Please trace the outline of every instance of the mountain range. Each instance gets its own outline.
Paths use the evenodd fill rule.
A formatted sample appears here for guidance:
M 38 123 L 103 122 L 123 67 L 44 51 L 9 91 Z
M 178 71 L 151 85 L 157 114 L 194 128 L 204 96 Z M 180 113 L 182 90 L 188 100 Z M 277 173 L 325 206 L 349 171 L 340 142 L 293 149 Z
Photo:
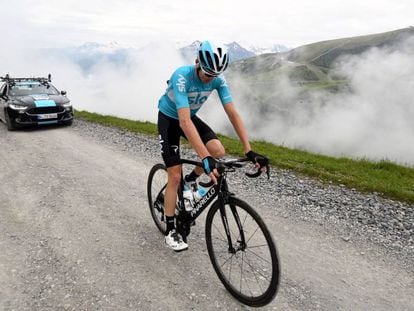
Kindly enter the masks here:
M 251 80 L 249 83 L 260 84 L 263 88 L 267 88 L 266 84 L 271 84 L 281 76 L 286 77 L 292 82 L 303 86 L 320 87 L 335 91 L 344 84 L 343 77 L 336 76 L 333 70 L 337 62 L 341 57 L 349 55 L 360 55 L 366 51 L 373 48 L 381 48 L 385 47 L 396 50 L 400 49 L 400 44 L 405 41 L 408 37 L 414 37 L 414 27 L 410 26 L 402 29 L 382 33 L 324 41 L 309 44 L 298 47 L 283 53 L 278 53 L 262 54 L 251 58 L 243 59 L 232 63 L 229 67 L 227 76 L 240 77 Z
M 127 64 L 129 55 L 140 50 L 137 48 L 124 46 L 116 42 L 111 42 L 107 44 L 103 44 L 94 42 L 87 42 L 77 46 L 73 46 L 62 49 L 63 48 L 50 48 L 43 50 L 49 55 L 60 57 L 64 57 L 75 63 L 87 72 L 96 64 L 104 62 L 108 62 L 120 66 Z M 271 47 L 258 47 L 252 46 L 248 49 L 235 42 L 227 43 L 226 45 L 229 51 L 230 61 L 233 62 L 244 59 L 251 58 L 264 53 L 285 52 L 289 50 L 289 48 L 283 45 L 277 44 Z M 196 57 L 197 51 L 201 41 L 195 41 L 191 44 L 177 49 L 185 61 L 192 63 Z
M 279 44 L 275 44 L 270 47 L 265 47 L 251 46 L 248 48 L 243 47 L 238 43 L 234 41 L 230 43 L 225 44 L 229 52 L 230 62 L 234 62 L 240 60 L 257 56 L 266 53 L 280 53 L 289 51 L 291 49 L 286 46 Z M 179 49 L 180 52 L 184 58 L 188 61 L 192 61 L 197 56 L 196 54 L 201 42 L 199 41 L 195 41 L 189 45 L 183 47 Z
M 236 42 L 226 44 L 229 51 L 231 63 L 227 75 L 232 76 L 248 73 L 249 78 L 257 83 L 267 83 L 267 81 L 276 79 L 281 75 L 287 76 L 291 81 L 301 84 L 317 83 L 322 86 L 332 87 L 334 89 L 340 84 L 339 79 L 332 74 L 331 70 L 337 59 L 345 55 L 358 55 L 371 48 L 389 46 L 396 46 L 406 37 L 414 35 L 414 26 L 383 33 L 347 38 L 323 41 L 305 45 L 292 49 L 280 44 L 275 44 L 270 47 L 259 47 L 251 46 L 247 48 Z M 108 62 L 120 66 L 127 66 L 130 55 L 138 50 L 137 48 L 124 46 L 115 42 L 104 44 L 93 42 L 88 42 L 81 45 L 62 49 L 51 48 L 46 50 L 49 55 L 62 56 L 77 64 L 87 73 L 97 63 Z M 177 49 L 186 62 L 194 62 L 200 41 L 194 41 L 193 43 Z

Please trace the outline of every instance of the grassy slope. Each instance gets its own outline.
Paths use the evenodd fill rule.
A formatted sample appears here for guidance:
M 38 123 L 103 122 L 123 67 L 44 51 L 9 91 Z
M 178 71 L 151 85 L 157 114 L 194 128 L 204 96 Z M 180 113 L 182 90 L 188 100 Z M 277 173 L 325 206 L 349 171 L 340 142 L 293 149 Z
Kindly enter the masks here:
M 400 166 L 386 161 L 374 162 L 363 160 L 353 160 L 346 158 L 337 158 L 319 155 L 278 146 L 262 141 L 254 141 L 251 146 L 255 151 L 267 155 L 270 159 L 272 165 L 282 168 L 290 169 L 302 174 L 314 177 L 325 182 L 332 182 L 337 184 L 341 184 L 363 191 L 380 193 L 382 196 L 412 203 L 414 203 L 414 168 Z M 76 111 L 76 117 L 86 120 L 99 123 L 108 126 L 112 126 L 138 133 L 143 133 L 153 135 L 157 135 L 157 130 L 156 125 L 149 122 L 144 122 L 122 119 L 111 116 L 104 116 L 84 111 Z M 242 155 L 242 149 L 241 145 L 237 140 L 221 135 L 219 136 L 226 149 L 227 153 L 235 155 Z
M 313 43 L 296 48 L 288 53 L 288 59 L 295 62 L 304 63 L 312 63 L 315 65 L 323 67 L 330 67 L 334 60 L 339 56 L 345 54 L 359 54 L 369 48 L 382 46 L 391 45 L 408 36 L 414 35 L 414 28 L 410 27 L 393 31 L 369 35 L 338 39 Z
M 402 29 L 383 33 L 355 37 L 338 39 L 319 42 L 301 46 L 286 53 L 280 54 L 275 53 L 265 54 L 250 58 L 234 62 L 229 67 L 227 78 L 231 81 L 233 77 L 246 77 L 245 82 L 249 85 L 263 84 L 270 83 L 283 77 L 288 78 L 294 84 L 302 85 L 304 90 L 311 89 L 329 89 L 335 91 L 346 83 L 341 77 L 334 77 L 330 71 L 332 65 L 339 56 L 349 54 L 360 54 L 370 48 L 396 44 L 408 36 L 414 36 L 414 26 Z

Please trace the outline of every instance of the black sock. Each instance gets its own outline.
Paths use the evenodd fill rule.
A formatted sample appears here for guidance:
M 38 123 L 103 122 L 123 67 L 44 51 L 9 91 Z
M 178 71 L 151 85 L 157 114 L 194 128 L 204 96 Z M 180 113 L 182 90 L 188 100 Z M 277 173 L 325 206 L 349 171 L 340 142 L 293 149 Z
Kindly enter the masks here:
M 185 181 L 187 182 L 191 182 L 196 180 L 199 176 L 195 171 L 194 169 L 191 173 L 185 176 Z
M 175 229 L 175 216 L 166 216 L 166 224 L 167 226 L 166 231 L 166 235 L 168 235 L 171 230 Z

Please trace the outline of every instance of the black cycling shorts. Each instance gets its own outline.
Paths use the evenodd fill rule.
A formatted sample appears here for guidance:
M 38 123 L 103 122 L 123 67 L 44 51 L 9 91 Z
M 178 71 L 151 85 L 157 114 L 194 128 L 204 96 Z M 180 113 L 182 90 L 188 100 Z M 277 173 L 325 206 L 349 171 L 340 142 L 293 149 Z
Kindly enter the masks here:
M 159 111 L 158 118 L 158 123 L 159 139 L 161 147 L 161 151 L 162 157 L 165 163 L 166 167 L 171 167 L 180 164 L 180 137 L 186 137 L 179 124 L 179 121 L 166 115 Z M 213 139 L 217 139 L 217 137 L 213 130 L 197 116 L 193 116 L 191 119 L 195 126 L 204 144 Z

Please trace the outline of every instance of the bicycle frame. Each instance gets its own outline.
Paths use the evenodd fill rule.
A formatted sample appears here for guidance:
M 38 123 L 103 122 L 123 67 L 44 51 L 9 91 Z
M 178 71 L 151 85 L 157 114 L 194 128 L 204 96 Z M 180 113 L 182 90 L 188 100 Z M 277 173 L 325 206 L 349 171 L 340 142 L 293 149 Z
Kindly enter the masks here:
M 186 211 L 189 217 L 189 221 L 191 222 L 197 219 L 204 210 L 218 197 L 224 197 L 229 194 L 227 183 L 224 175 L 222 174 L 218 177 L 217 184 L 212 186 L 207 192 L 195 205 L 191 212 Z M 180 189 L 178 193 L 179 201 L 181 206 L 181 210 L 185 211 L 184 207 L 183 202 L 182 190 L 184 186 L 183 174 L 181 174 L 181 184 Z M 194 161 L 185 159 L 181 159 L 183 164 L 188 164 L 196 166 L 199 166 L 199 162 Z
M 247 305 L 257 307 L 263 306 L 271 302 L 277 293 L 279 282 L 280 269 L 276 246 L 269 230 L 258 212 L 246 202 L 236 197 L 234 193 L 229 191 L 227 180 L 228 173 L 233 172 L 245 165 L 241 162 L 250 162 L 248 158 L 229 160 L 224 159 L 218 160 L 215 166 L 219 174 L 216 185 L 209 186 L 206 194 L 197 202 L 193 205 L 191 210 L 186 210 L 183 192 L 185 184 L 182 173 L 175 208 L 175 227 L 185 243 L 191 231 L 191 226 L 195 225 L 195 220 L 208 208 L 205 227 L 205 234 L 208 254 L 215 271 L 226 289 L 238 300 Z M 155 223 L 161 233 L 166 234 L 165 205 L 165 193 L 167 184 L 166 175 L 168 171 L 164 164 L 157 163 L 151 170 L 148 178 L 147 189 L 150 211 Z M 262 167 L 255 166 L 259 169 L 255 172 L 250 171 L 244 172 L 247 177 L 258 177 L 264 171 Z M 203 167 L 203 163 L 190 160 L 182 159 L 180 164 Z M 267 174 L 270 168 L 266 165 Z
M 245 250 L 246 244 L 242 224 L 238 214 L 234 206 L 230 206 L 238 227 L 240 235 L 240 245 L 238 249 L 235 249 L 233 245 L 229 228 L 226 212 L 224 206 L 229 201 L 229 197 L 234 195 L 229 191 L 224 168 L 222 169 L 218 178 L 217 184 L 212 186 L 202 198 L 195 205 L 192 211 L 185 211 L 182 193 L 182 191 L 179 191 L 179 200 L 181 207 L 180 213 L 185 213 L 187 225 L 195 221 L 208 206 L 217 198 L 218 198 L 220 206 L 220 212 L 222 220 L 226 233 L 229 245 L 229 252 L 235 253 L 239 250 Z M 192 160 L 182 159 L 182 164 L 189 164 L 199 166 L 201 163 Z M 183 189 L 184 184 L 183 175 L 182 173 L 181 181 L 181 185 L 180 189 Z

